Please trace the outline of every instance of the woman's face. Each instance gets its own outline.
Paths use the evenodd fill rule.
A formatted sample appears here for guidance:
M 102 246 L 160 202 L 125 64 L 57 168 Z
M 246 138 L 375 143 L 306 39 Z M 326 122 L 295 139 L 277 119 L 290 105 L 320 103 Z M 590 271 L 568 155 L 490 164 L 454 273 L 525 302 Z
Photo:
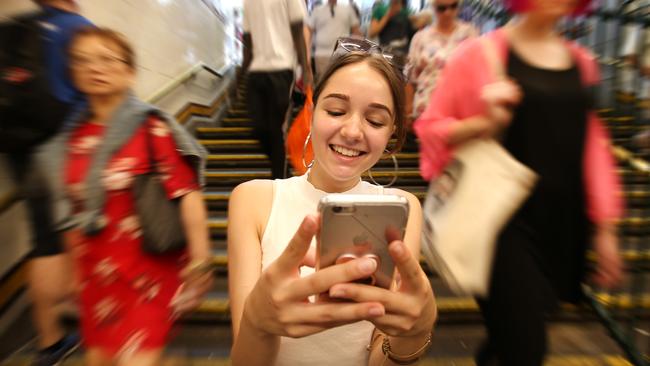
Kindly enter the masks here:
M 552 17 L 563 17 L 572 14 L 576 9 L 580 2 L 580 0 L 529 0 L 530 8 L 530 12 L 537 14 Z
M 365 62 L 360 62 L 343 67 L 335 72 L 327 82 L 319 97 L 314 112 L 312 127 L 312 141 L 315 159 L 314 169 L 320 169 L 329 177 L 340 183 L 358 180 L 361 174 L 372 167 L 381 157 L 394 130 L 394 104 L 389 85 L 382 75 Z
M 434 0 L 433 6 L 436 16 L 437 20 L 442 23 L 448 23 L 452 22 L 457 18 L 459 11 L 460 7 L 459 0 Z
M 119 46 L 110 41 L 92 36 L 79 38 L 73 45 L 70 52 L 70 61 L 73 79 L 76 87 L 83 93 L 90 96 L 103 96 L 124 93 L 132 87 L 135 77 L 135 71 L 126 63 L 125 56 Z

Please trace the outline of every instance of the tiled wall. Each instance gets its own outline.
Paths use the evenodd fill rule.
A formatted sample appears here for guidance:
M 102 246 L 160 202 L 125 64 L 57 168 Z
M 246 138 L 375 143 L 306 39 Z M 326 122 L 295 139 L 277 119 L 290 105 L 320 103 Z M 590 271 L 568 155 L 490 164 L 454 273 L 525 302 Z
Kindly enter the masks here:
M 136 88 L 137 95 L 147 97 L 171 80 L 198 62 L 202 62 L 219 69 L 224 63 L 224 43 L 225 37 L 223 24 L 201 0 L 81 0 L 83 14 L 98 25 L 111 27 L 125 34 L 134 45 L 138 55 L 139 75 Z
M 82 10 L 82 14 L 98 25 L 113 28 L 125 34 L 134 45 L 138 59 L 138 78 L 135 90 L 140 97 L 145 98 L 151 95 L 184 71 L 200 61 L 212 67 L 219 69 L 233 58 L 225 52 L 226 45 L 233 43 L 232 8 L 217 1 L 213 2 L 222 7 L 224 12 L 217 16 L 204 1 L 200 0 L 78 0 Z M 0 0 L 0 17 L 30 9 L 34 6 L 29 0 Z M 164 109 L 173 109 L 181 105 L 182 101 L 175 102 L 168 99 L 164 102 L 169 105 Z M 178 97 L 183 99 L 204 98 L 211 99 L 208 95 L 190 96 L 185 95 Z
M 113 28 L 125 34 L 133 44 L 138 56 L 138 78 L 135 90 L 140 97 L 146 98 L 155 92 L 196 63 L 202 62 L 219 70 L 232 56 L 224 52 L 225 45 L 233 42 L 232 14 L 222 14 L 218 16 L 201 0 L 78 0 L 82 10 L 82 14 L 98 25 Z M 19 258 L 26 254 L 28 247 L 27 232 L 21 204 L 10 211 L 0 216 L 0 240 L 3 244 L 3 255 L 0 261 L 0 277 Z M 183 106 L 190 101 L 205 103 L 213 100 L 219 90 L 223 88 L 221 81 L 202 72 L 163 100 L 160 105 L 168 112 L 175 113 Z M 9 16 L 35 9 L 33 3 L 28 0 L 0 0 L 0 22 Z M 3 160 L 0 155 L 0 196 L 10 188 L 11 182 Z M 214 1 L 229 13 L 233 7 L 222 4 L 231 0 Z

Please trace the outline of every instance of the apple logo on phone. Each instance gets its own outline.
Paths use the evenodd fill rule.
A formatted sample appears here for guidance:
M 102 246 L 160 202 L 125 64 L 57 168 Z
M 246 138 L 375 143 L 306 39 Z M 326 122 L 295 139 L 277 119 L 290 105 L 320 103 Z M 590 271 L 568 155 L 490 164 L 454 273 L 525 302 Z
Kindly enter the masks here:
M 365 232 L 362 233 L 353 237 L 353 244 L 356 246 L 360 246 L 368 244 L 368 234 Z

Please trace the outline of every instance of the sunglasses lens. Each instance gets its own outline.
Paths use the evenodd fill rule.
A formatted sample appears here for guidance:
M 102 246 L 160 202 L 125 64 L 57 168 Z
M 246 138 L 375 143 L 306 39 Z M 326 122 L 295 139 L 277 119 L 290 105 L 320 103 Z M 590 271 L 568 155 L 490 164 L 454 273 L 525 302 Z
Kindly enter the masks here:
M 445 5 L 438 5 L 436 6 L 436 10 L 441 13 L 442 13 L 448 10 L 456 10 L 458 7 L 458 3 L 451 3 L 453 4 Z

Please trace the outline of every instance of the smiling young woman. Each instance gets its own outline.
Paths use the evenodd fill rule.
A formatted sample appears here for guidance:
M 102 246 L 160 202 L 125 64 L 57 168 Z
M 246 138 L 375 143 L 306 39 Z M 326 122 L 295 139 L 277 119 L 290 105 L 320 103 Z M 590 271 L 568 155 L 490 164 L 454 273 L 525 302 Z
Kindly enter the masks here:
M 435 300 L 429 283 L 418 262 L 421 209 L 417 198 L 403 191 L 372 185 L 361 180 L 361 175 L 375 164 L 385 152 L 390 138 L 397 137 L 399 147 L 404 138 L 403 83 L 399 73 L 380 53 L 353 52 L 334 59 L 316 89 L 311 139 L 314 147 L 314 164 L 305 175 L 282 180 L 247 182 L 237 187 L 230 198 L 228 236 L 229 282 L 234 339 L 232 358 L 234 365 L 367 365 L 394 365 L 391 357 L 415 363 L 427 348 L 436 316 Z M 314 273 L 313 237 L 318 230 L 317 203 L 327 193 L 376 194 L 399 194 L 409 199 L 410 212 L 404 241 L 392 241 L 388 247 L 402 279 L 400 285 L 391 290 L 350 283 L 376 271 L 376 261 L 366 258 L 353 260 Z M 348 302 L 310 301 L 308 297 L 325 291 Z M 389 354 L 382 352 L 381 339 L 392 350 Z

